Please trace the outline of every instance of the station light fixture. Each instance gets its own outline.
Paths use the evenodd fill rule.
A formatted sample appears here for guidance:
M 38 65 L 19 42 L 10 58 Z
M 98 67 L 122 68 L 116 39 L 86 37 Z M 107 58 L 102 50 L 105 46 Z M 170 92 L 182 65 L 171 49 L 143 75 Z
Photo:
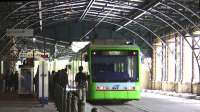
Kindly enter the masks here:
M 73 52 L 77 53 L 78 51 L 82 49 L 91 42 L 87 41 L 83 41 L 85 42 L 81 41 L 82 42 L 78 41 L 74 41 L 73 43 L 72 41 L 71 47 Z
M 186 33 L 188 34 L 185 34 L 185 37 L 190 37 L 190 34 Z
M 200 31 L 195 31 L 191 34 L 194 36 L 200 36 Z M 191 35 L 187 33 L 185 36 L 186 37 L 191 37 Z
M 33 38 L 33 42 L 37 41 L 36 40 L 36 38 Z
M 193 32 L 193 36 L 194 35 L 200 36 L 200 31 L 197 31 Z

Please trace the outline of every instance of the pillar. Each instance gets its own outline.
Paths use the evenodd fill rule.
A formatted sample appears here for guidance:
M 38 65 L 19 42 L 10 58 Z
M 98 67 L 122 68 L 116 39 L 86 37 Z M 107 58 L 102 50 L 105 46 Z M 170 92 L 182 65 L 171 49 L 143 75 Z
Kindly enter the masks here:
M 0 68 L 1 66 L 0 71 L 1 69 L 0 73 L 3 74 L 4 72 L 4 65 L 2 64 L 4 64 L 2 60 L 1 63 Z

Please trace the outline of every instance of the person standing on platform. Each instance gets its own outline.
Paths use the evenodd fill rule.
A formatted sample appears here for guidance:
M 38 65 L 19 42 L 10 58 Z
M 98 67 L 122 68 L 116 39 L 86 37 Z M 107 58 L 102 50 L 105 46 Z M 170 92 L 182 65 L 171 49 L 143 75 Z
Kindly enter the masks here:
M 83 103 L 85 102 L 86 96 L 86 90 L 87 82 L 86 84 L 87 78 L 87 77 L 85 73 L 83 73 L 83 67 L 81 66 L 79 66 L 79 71 L 76 75 L 75 78 L 76 86 L 78 90 L 77 93 L 78 91 L 79 99 L 79 103 Z M 78 104 L 80 105 L 82 104 Z
M 62 69 L 60 73 L 61 86 L 65 88 L 68 84 L 68 75 L 66 71 L 67 71 L 67 68 L 63 69 Z
M 52 71 L 52 72 L 49 78 L 49 90 L 50 96 L 53 96 L 54 82 L 54 80 L 53 79 L 55 75 L 55 71 Z
M 64 70 L 64 77 L 65 81 L 64 84 L 65 82 L 65 87 L 68 86 L 68 66 L 66 66 Z
M 0 74 L 0 93 L 3 92 L 3 74 Z
M 17 93 L 18 85 L 18 75 L 19 75 L 17 71 L 16 70 L 14 75 L 13 73 L 12 80 L 13 85 L 14 89 L 13 87 L 15 93 L 16 91 Z
M 39 93 L 39 65 L 35 76 L 33 80 L 33 82 L 35 86 L 35 92 L 38 97 Z
M 13 80 L 14 74 L 12 71 L 11 72 L 8 76 L 8 90 L 9 92 L 13 92 L 14 86 Z
M 86 86 L 87 77 L 85 73 L 83 73 L 83 67 L 81 66 L 79 66 L 79 71 L 76 75 L 75 78 L 76 86 L 79 88 L 87 87 Z
M 9 71 L 7 71 L 4 78 L 5 80 L 5 92 L 8 92 L 9 90 Z

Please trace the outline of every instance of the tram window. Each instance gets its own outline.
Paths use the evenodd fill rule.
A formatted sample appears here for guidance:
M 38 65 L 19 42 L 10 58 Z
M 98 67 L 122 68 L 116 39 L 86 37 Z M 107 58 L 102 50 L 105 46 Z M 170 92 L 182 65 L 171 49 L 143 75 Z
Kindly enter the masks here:
M 132 55 L 129 53 L 121 53 L 122 51 L 120 53 L 122 54 L 117 55 L 116 52 L 114 55 L 106 53 L 106 51 L 105 50 L 103 55 L 100 51 L 101 54 L 99 54 L 96 50 L 95 55 L 92 55 L 92 63 L 91 61 L 92 67 L 91 65 L 92 69 L 93 79 L 95 81 L 102 82 L 100 81 L 106 82 L 110 82 L 115 81 L 113 82 L 131 81 L 137 81 L 138 77 L 138 69 L 137 60 L 138 58 L 136 54 Z M 128 51 L 123 51 L 123 52 L 127 52 Z
M 117 72 L 125 72 L 125 68 L 123 67 L 125 67 L 124 63 L 115 63 L 114 66 L 114 71 Z

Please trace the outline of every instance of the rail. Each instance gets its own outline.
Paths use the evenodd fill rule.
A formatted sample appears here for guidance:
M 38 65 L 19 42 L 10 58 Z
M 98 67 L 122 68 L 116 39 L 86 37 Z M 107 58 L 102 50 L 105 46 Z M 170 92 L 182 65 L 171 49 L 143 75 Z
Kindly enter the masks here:
M 53 86 L 53 92 L 52 90 L 53 94 L 53 98 L 56 105 L 58 111 L 61 112 L 85 112 L 86 98 L 86 90 L 85 88 L 73 89 L 67 89 L 56 83 Z

